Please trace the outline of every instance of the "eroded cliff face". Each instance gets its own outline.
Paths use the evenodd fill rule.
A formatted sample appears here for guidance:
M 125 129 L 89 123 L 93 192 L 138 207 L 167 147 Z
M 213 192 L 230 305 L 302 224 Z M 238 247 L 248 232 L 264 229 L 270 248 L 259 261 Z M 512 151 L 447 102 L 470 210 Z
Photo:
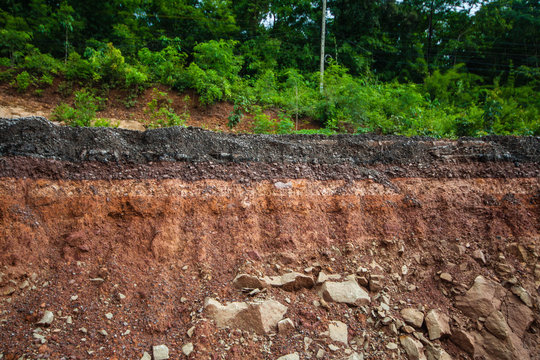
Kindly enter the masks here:
M 0 122 L 0 346 L 4 358 L 140 358 L 155 345 L 166 344 L 172 358 L 183 358 L 182 346 L 192 342 L 191 358 L 273 359 L 296 351 L 300 358 L 363 356 L 367 359 L 426 357 L 430 359 L 486 357 L 539 358 L 540 212 L 540 139 L 495 137 L 454 141 L 389 137 L 230 136 L 191 129 L 174 129 L 145 132 L 57 128 L 41 118 Z M 275 300 L 288 307 L 284 317 L 292 321 L 293 329 L 256 319 L 230 323 L 229 329 L 220 329 L 205 308 L 205 298 L 218 299 L 221 303 Z M 347 283 L 352 279 L 369 293 L 370 304 L 348 305 L 325 298 L 320 291 L 326 280 Z M 280 276 L 292 271 L 313 278 L 313 285 L 285 285 L 267 278 L 259 291 L 232 283 L 240 273 L 259 278 Z M 415 308 L 423 317 L 435 309 L 445 315 L 450 332 L 430 340 L 433 314 L 415 326 L 402 309 Z M 492 290 L 497 300 L 484 315 L 486 299 L 474 299 L 477 283 Z M 262 321 L 269 333 L 254 333 L 249 321 Z M 55 314 L 52 324 L 37 324 L 46 310 Z M 344 324 L 345 335 L 334 334 Z

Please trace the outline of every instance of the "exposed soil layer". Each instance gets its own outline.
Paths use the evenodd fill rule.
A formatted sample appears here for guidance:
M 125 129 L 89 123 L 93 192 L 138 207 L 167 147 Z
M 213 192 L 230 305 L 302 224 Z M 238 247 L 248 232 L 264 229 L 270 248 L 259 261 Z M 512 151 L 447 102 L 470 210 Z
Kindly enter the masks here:
M 181 128 L 143 132 L 103 129 L 74 129 L 57 127 L 41 119 L 0 121 L 0 359 L 139 359 L 155 345 L 167 344 L 171 359 L 189 358 L 182 353 L 183 344 L 194 343 L 191 359 L 274 359 L 296 351 L 301 359 L 313 359 L 324 349 L 323 359 L 343 359 L 354 351 L 367 359 L 408 359 L 399 341 L 410 331 L 406 326 L 391 328 L 402 319 L 400 309 L 412 307 L 425 313 L 435 308 L 448 315 L 453 335 L 461 331 L 484 335 L 486 319 L 473 319 L 455 305 L 479 274 L 501 285 L 509 295 L 500 307 L 514 332 L 515 313 L 528 320 L 516 348 L 510 348 L 508 359 L 540 359 L 540 153 L 539 138 L 495 137 L 455 141 L 371 136 L 307 137 L 234 136 Z M 317 278 L 320 272 L 342 276 L 356 274 L 359 283 L 369 291 L 371 304 L 353 307 L 342 303 L 323 303 L 316 287 L 286 291 L 272 286 L 252 296 L 232 286 L 232 281 L 240 272 L 260 276 L 280 275 L 292 270 Z M 273 298 L 288 307 L 286 315 L 296 326 L 290 333 L 257 334 L 232 328 L 219 329 L 203 309 L 207 296 L 223 302 Z M 488 351 L 500 342 L 479 343 L 473 356 L 452 335 L 429 341 L 425 324 L 412 330 L 427 349 L 442 348 L 455 359 L 498 358 Z M 340 321 L 347 324 L 347 345 L 328 338 L 329 322 Z M 511 292 L 518 285 L 530 296 L 530 306 Z M 56 316 L 49 326 L 36 325 L 46 310 Z

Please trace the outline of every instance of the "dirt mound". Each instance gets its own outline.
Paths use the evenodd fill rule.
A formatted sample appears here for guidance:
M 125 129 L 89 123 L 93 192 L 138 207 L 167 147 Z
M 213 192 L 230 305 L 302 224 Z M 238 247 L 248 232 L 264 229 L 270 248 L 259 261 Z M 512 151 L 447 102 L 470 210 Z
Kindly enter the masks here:
M 188 127 L 141 132 L 109 129 L 75 129 L 56 126 L 39 117 L 23 120 L 0 120 L 0 358 L 117 359 L 163 358 L 167 349 L 171 359 L 276 359 L 289 353 L 291 359 L 449 359 L 540 359 L 540 328 L 540 171 L 539 138 L 492 137 L 454 141 L 419 138 L 368 136 L 258 136 L 217 134 Z

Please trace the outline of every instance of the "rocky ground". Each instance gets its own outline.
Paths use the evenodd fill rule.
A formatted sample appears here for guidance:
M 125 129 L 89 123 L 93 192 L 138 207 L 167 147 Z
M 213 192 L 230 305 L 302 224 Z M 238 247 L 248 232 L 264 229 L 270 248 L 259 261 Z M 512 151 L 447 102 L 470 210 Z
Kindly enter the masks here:
M 291 136 L 281 137 L 216 134 L 193 128 L 141 132 L 105 129 L 75 129 L 58 127 L 40 118 L 0 121 L 0 359 L 534 359 L 540 359 L 540 138 L 494 137 L 456 141 L 378 136 Z

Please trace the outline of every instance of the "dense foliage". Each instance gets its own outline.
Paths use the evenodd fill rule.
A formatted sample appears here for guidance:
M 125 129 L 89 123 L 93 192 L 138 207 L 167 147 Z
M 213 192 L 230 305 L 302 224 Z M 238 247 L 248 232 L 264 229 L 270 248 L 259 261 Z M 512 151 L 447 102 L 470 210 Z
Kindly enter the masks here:
M 62 104 L 54 115 L 72 125 L 91 126 L 99 104 L 99 89 L 126 88 L 134 97 L 142 89 L 159 84 L 181 91 L 192 89 L 198 93 L 200 102 L 206 105 L 228 100 L 236 104 L 227 124 L 233 128 L 247 114 L 254 116 L 256 132 L 288 133 L 294 131 L 293 119 L 307 117 L 320 122 L 327 134 L 347 131 L 448 137 L 493 134 L 540 135 L 540 3 L 536 0 L 410 0 L 328 0 L 326 45 L 327 53 L 324 93 L 320 94 L 318 71 L 322 1 L 300 0 L 129 0 L 89 1 L 0 0 L 0 80 L 21 92 L 32 92 L 39 97 L 45 87 L 56 86 L 59 93 L 69 96 L 75 88 L 87 87 L 76 94 L 73 106 Z M 148 108 L 153 117 L 148 127 L 182 125 L 190 113 L 174 114 L 166 94 L 156 91 Z M 278 119 L 271 119 L 263 110 L 268 107 L 280 109 Z M 129 97 L 126 106 L 133 103 Z

